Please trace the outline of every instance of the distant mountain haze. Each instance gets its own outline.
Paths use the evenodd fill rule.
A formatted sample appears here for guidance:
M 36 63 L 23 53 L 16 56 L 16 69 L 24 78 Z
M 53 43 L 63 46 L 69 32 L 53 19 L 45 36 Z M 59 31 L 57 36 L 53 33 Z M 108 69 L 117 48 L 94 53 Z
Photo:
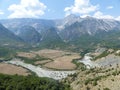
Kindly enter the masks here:
M 19 43 L 17 42 L 22 43 L 23 43 L 22 39 L 17 36 L 10 31 L 1 24 L 0 25 L 0 46 L 5 45 L 11 44 L 16 45 Z
M 41 41 L 41 36 L 39 32 L 37 31 L 36 30 L 34 27 L 30 26 L 24 26 L 20 27 L 17 31 L 17 35 L 26 42 L 27 42 L 32 44 L 37 43 Z

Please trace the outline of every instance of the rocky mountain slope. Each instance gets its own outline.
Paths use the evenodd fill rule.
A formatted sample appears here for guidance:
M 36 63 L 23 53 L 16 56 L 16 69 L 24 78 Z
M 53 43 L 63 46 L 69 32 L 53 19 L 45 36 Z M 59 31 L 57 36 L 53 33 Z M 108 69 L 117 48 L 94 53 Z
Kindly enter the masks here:
M 23 41 L 21 39 L 20 37 L 19 39 L 19 37 L 15 35 L 1 24 L 0 25 L 0 46 L 14 45 L 15 46 L 21 43 L 22 45 Z
M 88 17 L 84 18 L 82 20 L 82 18 L 78 20 L 72 24 L 67 26 L 62 30 L 61 29 L 60 35 L 61 35 L 63 39 L 69 40 L 80 37 L 81 36 L 85 34 L 93 36 L 98 33 L 104 32 L 108 32 L 114 30 L 120 30 L 120 22 L 112 20 L 97 19 L 91 17 Z
M 36 31 L 34 27 L 30 26 L 23 26 L 19 28 L 16 33 L 17 35 L 18 36 L 26 42 L 29 43 L 33 44 L 38 43 L 41 41 L 41 35 Z
M 39 19 L 25 18 L 21 18 L 17 19 L 18 18 L 14 19 L 10 19 L 0 20 L 0 21 L 6 28 L 10 28 L 8 29 L 15 33 L 17 29 L 23 26 L 31 26 L 35 28 L 38 32 L 41 32 L 43 30 L 48 29 L 53 26 L 54 26 L 54 24 L 53 20 L 49 20 Z
M 82 18 L 78 16 L 72 15 L 70 15 L 62 19 L 54 20 L 35 19 L 26 18 L 16 19 L 12 19 L 0 20 L 1 23 L 7 28 L 15 34 L 17 35 L 18 33 L 18 31 L 22 33 L 19 35 L 18 36 L 23 39 L 23 41 L 27 42 L 29 41 L 33 43 L 33 41 L 35 45 L 37 44 L 42 46 L 44 45 L 48 46 L 48 41 L 51 43 L 56 44 L 52 42 L 55 41 L 57 41 L 57 43 L 61 44 L 61 42 L 65 44 L 70 44 L 68 45 L 71 49 L 71 46 L 73 49 L 86 48 L 94 48 L 98 46 L 107 47 L 119 47 L 120 43 L 119 44 L 120 36 L 119 38 L 120 28 L 120 22 L 115 20 L 102 19 L 98 19 L 91 17 Z M 24 26 L 29 26 L 29 28 L 28 28 Z M 41 42 L 44 42 L 44 44 L 42 43 L 41 45 Z M 34 33 L 34 35 L 32 34 L 29 33 Z M 33 28 L 35 29 L 33 32 Z M 32 30 L 30 28 L 31 26 Z M 112 44 L 113 42 L 114 44 L 114 45 Z M 24 35 L 24 39 L 23 37 Z M 47 43 L 46 41 L 47 39 Z M 88 45 L 89 43 L 89 47 Z M 28 30 L 29 29 L 31 30 Z
M 51 28 L 47 30 L 44 30 L 43 32 L 42 37 L 40 45 L 42 47 L 50 47 L 48 48 L 52 47 L 51 48 L 59 47 L 63 47 L 65 44 L 61 38 L 58 34 L 56 28 Z

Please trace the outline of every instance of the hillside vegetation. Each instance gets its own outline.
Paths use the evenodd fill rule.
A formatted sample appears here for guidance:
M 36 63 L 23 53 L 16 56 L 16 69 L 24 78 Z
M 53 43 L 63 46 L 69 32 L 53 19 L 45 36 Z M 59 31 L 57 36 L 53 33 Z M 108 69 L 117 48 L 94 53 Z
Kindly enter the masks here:
M 119 66 L 113 67 L 112 66 L 107 68 L 106 67 L 104 68 L 85 69 L 82 69 L 78 71 L 78 72 L 73 75 L 69 76 L 68 78 L 63 81 L 64 82 L 70 84 L 73 89 L 74 90 L 119 90 L 120 86 L 119 84 L 120 72 Z
M 8 48 L 0 47 L 0 59 L 2 59 L 3 61 L 3 59 L 7 60 L 13 58 L 15 55 L 16 54 L 15 51 L 11 50 L 13 49 Z
M 58 81 L 52 80 L 54 79 L 45 78 L 41 78 L 34 76 L 28 76 L 24 77 L 26 76 L 21 76 L 15 75 L 13 76 L 0 74 L 0 90 L 71 90 L 69 86 L 70 85 L 67 85 L 63 84 Z

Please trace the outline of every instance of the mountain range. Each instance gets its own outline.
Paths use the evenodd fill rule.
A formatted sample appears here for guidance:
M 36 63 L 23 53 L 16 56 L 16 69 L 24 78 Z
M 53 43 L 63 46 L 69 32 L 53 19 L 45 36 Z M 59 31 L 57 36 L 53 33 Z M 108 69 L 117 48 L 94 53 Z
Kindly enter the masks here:
M 4 46 L 11 45 L 9 46 L 15 45 L 13 46 L 18 45 L 21 43 L 22 44 L 23 43 L 22 39 L 10 31 L 1 24 L 0 25 L 0 46 Z
M 8 19 L 0 20 L 0 43 L 3 43 L 4 41 L 2 40 L 6 40 L 5 43 L 3 44 L 7 44 L 10 41 L 26 43 L 31 45 L 35 45 L 39 47 L 39 46 L 49 48 L 65 47 L 75 49 L 82 49 L 96 47 L 100 46 L 105 47 L 119 47 L 120 43 L 119 44 L 120 38 L 120 21 L 113 20 L 107 19 L 99 19 L 91 17 L 82 18 L 78 16 L 72 15 L 70 15 L 62 19 L 53 20 L 35 19 L 30 18 L 12 19 Z

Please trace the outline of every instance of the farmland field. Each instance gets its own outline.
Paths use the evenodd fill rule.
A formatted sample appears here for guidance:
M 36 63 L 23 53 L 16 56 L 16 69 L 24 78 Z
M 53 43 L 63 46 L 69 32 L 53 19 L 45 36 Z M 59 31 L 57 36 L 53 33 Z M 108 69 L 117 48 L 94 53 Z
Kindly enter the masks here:
M 62 69 L 60 70 L 64 69 L 62 70 L 67 69 L 65 70 L 69 69 L 67 70 L 75 69 L 76 67 L 77 66 L 73 63 L 72 62 L 73 59 L 77 59 L 81 57 L 80 56 L 78 53 L 68 52 L 69 51 L 56 50 L 48 49 L 44 49 L 42 50 L 36 51 L 32 51 L 28 53 L 26 52 L 27 53 L 23 52 L 19 52 L 21 53 L 18 52 L 18 57 L 19 56 L 30 58 L 35 58 L 36 56 L 36 55 L 40 57 L 44 57 L 44 60 L 40 59 L 35 60 L 33 59 L 34 60 L 34 64 L 37 65 L 42 64 L 44 68 L 45 67 L 53 69 Z
M 28 70 L 21 67 L 20 67 L 13 65 L 4 63 L 0 63 L 0 73 L 4 74 L 15 75 L 16 74 L 26 76 L 30 74 Z

